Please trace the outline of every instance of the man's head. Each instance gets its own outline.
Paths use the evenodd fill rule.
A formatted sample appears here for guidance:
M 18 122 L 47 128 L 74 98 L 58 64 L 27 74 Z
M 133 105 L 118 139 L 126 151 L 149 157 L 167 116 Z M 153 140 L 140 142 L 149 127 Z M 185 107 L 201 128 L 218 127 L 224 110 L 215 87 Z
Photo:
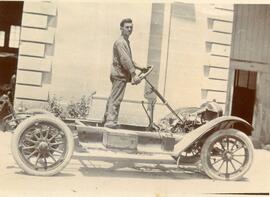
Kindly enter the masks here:
M 120 29 L 122 33 L 123 36 L 125 36 L 129 37 L 131 35 L 133 28 L 133 26 L 132 19 L 128 18 L 123 19 L 120 23 Z

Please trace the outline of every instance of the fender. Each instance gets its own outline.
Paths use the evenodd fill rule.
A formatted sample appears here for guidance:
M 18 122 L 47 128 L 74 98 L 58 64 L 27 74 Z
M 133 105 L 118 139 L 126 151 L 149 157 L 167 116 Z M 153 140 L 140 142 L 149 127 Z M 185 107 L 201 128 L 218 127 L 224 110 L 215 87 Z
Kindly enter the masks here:
M 24 120 L 35 115 L 38 115 L 43 114 L 49 116 L 55 117 L 54 114 L 44 109 L 36 108 L 32 108 L 34 109 L 30 109 L 23 112 L 16 112 L 15 117 L 13 113 L 11 113 L 5 117 L 0 121 L 0 131 L 10 131 L 12 132 L 18 125 L 19 124 Z M 11 119 L 15 121 L 10 121 Z
M 217 131 L 222 129 L 235 128 L 236 124 L 235 123 L 242 125 L 244 129 L 241 130 L 244 132 L 249 132 L 253 130 L 253 128 L 248 122 L 241 118 L 234 116 L 222 116 L 208 122 L 200 127 L 186 134 L 179 142 L 175 144 L 174 151 L 172 152 L 172 156 L 174 156 L 178 157 L 182 151 L 183 151 L 196 141 L 206 134 L 215 131 Z

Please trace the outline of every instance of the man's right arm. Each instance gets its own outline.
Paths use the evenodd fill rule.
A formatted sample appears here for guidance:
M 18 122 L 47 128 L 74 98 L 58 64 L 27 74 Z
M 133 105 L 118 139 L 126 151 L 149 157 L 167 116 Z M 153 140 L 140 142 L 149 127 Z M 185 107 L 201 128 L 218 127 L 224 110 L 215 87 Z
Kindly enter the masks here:
M 141 80 L 140 80 L 135 71 L 136 71 L 136 69 L 132 59 L 131 58 L 129 54 L 129 52 L 126 46 L 125 47 L 125 43 L 119 42 L 120 43 L 116 43 L 116 47 L 118 52 L 121 65 L 127 70 L 128 70 L 131 75 L 132 79 L 132 84 L 136 85 L 140 83 Z
M 128 51 L 123 42 L 118 42 L 117 44 L 116 42 L 116 47 L 119 55 L 119 59 L 121 64 L 125 69 L 129 71 L 131 75 L 134 75 L 135 73 L 135 67 L 131 58 Z

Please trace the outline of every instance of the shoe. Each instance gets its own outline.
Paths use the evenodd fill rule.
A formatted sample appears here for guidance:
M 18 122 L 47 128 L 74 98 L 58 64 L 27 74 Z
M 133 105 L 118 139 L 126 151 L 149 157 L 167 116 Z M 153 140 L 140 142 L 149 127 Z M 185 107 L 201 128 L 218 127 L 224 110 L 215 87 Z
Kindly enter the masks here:
M 119 125 L 114 123 L 105 123 L 104 127 L 112 129 L 118 129 L 119 127 Z

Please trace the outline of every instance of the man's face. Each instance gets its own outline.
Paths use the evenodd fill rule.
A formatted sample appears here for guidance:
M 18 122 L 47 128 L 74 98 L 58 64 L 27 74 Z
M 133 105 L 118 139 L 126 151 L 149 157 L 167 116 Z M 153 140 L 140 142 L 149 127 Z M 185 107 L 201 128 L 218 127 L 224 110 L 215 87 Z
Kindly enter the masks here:
M 133 24 L 131 23 L 124 23 L 123 27 L 121 27 L 122 35 L 126 36 L 130 36 L 132 32 L 133 28 Z

